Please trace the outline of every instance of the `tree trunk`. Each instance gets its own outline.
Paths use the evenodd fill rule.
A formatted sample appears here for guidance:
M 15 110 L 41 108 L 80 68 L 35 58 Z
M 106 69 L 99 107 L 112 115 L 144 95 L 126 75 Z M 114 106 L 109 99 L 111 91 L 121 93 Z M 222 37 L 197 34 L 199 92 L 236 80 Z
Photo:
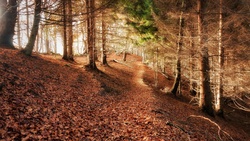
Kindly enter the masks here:
M 68 52 L 67 47 L 67 23 L 66 19 L 67 21 L 66 10 L 66 1 L 65 0 L 61 1 L 63 2 L 63 48 L 64 46 L 63 51 L 63 55 L 62 59 L 67 60 L 68 60 L 68 56 L 66 55 L 68 55 L 67 50 Z
M 34 19 L 32 28 L 28 43 L 23 51 L 26 55 L 30 55 L 32 54 L 32 50 L 33 50 L 36 39 L 36 37 L 38 33 L 40 20 L 41 16 L 40 17 L 41 9 L 41 0 L 35 0 L 35 8 Z
M 30 33 L 29 28 L 30 30 L 29 23 L 30 25 L 29 18 L 29 14 L 30 16 L 29 11 L 29 0 L 27 0 L 25 1 L 26 5 L 26 20 L 27 24 L 26 22 L 27 26 L 26 30 L 27 38 L 29 38 L 29 31 Z
M 104 19 L 104 12 L 106 11 L 102 10 L 102 41 L 101 56 L 101 61 L 102 65 L 108 65 L 107 61 L 106 48 L 106 25 Z
M 7 0 L 1 0 L 0 3 L 0 38 L 0 47 L 3 47 L 10 48 L 14 49 L 13 40 L 15 26 L 16 22 L 17 14 L 17 4 L 16 0 L 9 0 L 9 3 L 7 3 Z
M 45 36 L 45 41 L 46 53 L 49 54 L 51 53 L 50 47 L 49 34 L 49 28 L 45 26 L 45 33 L 46 31 Z
M 204 34 L 206 33 L 205 28 L 206 25 L 203 18 L 205 9 L 205 1 L 203 0 L 198 0 L 198 23 L 198 33 L 199 37 L 200 55 L 200 97 L 199 106 L 200 108 L 211 116 L 214 116 L 213 103 L 213 98 L 212 93 L 210 87 L 210 74 L 209 58 L 208 49 L 205 45 L 205 43 L 207 36 Z
M 190 51 L 190 57 L 189 61 L 190 59 L 189 65 L 190 63 L 190 70 L 189 75 L 190 73 L 189 79 L 190 83 L 189 90 L 192 96 L 196 96 L 197 92 L 197 82 L 193 79 L 195 79 L 194 72 L 196 62 L 194 58 L 195 56 L 195 51 L 193 37 L 194 37 L 193 28 L 190 28 L 190 40 L 189 38 L 190 48 L 191 48 Z
M 87 33 L 88 51 L 89 67 L 92 69 L 97 69 L 95 62 L 95 43 L 94 45 L 95 39 L 95 27 L 94 16 L 95 0 L 88 0 L 86 1 L 87 11 L 87 30 L 88 28 Z
M 21 33 L 20 20 L 20 11 L 19 13 L 18 11 L 17 20 L 17 36 L 18 44 L 18 48 L 22 48 L 21 37 Z M 17 8 L 18 10 L 19 11 L 20 10 L 20 6 L 19 4 Z
M 179 22 L 179 29 L 177 45 L 177 58 L 176 75 L 175 80 L 173 85 L 170 91 L 172 91 L 170 92 L 176 96 L 177 95 L 178 87 L 179 89 L 179 95 L 181 95 L 181 87 L 180 89 L 181 85 L 181 57 L 180 59 L 181 54 L 183 38 L 183 31 L 184 25 L 183 12 L 182 10 L 180 15 Z M 182 0 L 182 9 L 184 6 L 184 0 Z
M 73 61 L 74 61 L 73 54 L 73 28 L 72 21 L 73 23 L 72 19 L 73 21 L 72 16 L 72 0 L 68 0 L 67 4 L 67 8 L 68 12 L 67 11 L 68 19 L 68 27 L 67 25 L 68 29 L 68 60 Z
M 219 54 L 218 63 L 219 63 L 218 74 L 218 86 L 215 98 L 215 110 L 216 114 L 223 116 L 223 111 L 222 106 L 221 99 L 223 95 L 223 82 L 221 81 L 223 81 L 222 77 L 223 79 L 223 74 L 224 58 L 224 49 L 222 45 L 222 31 L 223 17 L 222 12 L 223 14 L 222 3 L 223 5 L 222 1 L 224 0 L 220 0 L 219 11 L 220 15 L 219 16 L 219 29 L 218 38 L 219 42 L 218 46 L 219 46 L 218 50 Z

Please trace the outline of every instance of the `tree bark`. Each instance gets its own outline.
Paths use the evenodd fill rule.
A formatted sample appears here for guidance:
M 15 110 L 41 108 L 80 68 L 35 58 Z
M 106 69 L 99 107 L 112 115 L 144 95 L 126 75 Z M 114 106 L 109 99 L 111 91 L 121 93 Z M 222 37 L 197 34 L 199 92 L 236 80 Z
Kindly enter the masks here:
M 218 86 L 215 98 L 215 110 L 216 114 L 223 116 L 223 110 L 222 108 L 223 106 L 221 102 L 221 99 L 223 95 L 223 74 L 224 58 L 224 49 L 222 43 L 222 32 L 223 16 L 223 10 L 222 8 L 223 0 L 220 0 L 219 11 L 219 25 L 218 42 L 219 40 L 218 47 L 219 56 L 218 61 L 219 65 L 218 72 Z
M 66 1 L 64 0 L 62 1 L 63 7 L 63 48 L 64 46 L 63 51 L 63 55 L 62 59 L 67 60 L 68 60 L 68 55 L 67 57 L 68 53 L 68 52 L 67 48 L 68 50 L 67 45 L 67 23 L 66 8 Z
M 22 47 L 21 38 L 21 33 L 20 20 L 20 11 L 19 13 L 18 11 L 17 20 L 17 36 L 18 44 L 18 48 L 22 48 L 21 45 Z M 20 9 L 20 5 L 18 5 L 17 10 L 19 11 Z
M 37 33 L 38 35 L 39 26 L 41 15 L 40 16 L 41 10 L 41 0 L 35 0 L 35 10 L 33 24 L 31 32 L 28 43 L 27 44 L 24 50 L 23 51 L 25 54 L 30 56 L 32 53 L 32 51 L 34 47 L 36 39 Z
M 94 12 L 95 4 L 95 0 L 86 0 L 87 12 L 87 34 L 88 50 L 88 56 L 89 64 L 88 64 L 90 68 L 95 70 L 96 69 L 97 69 L 95 62 L 95 29 Z
M 193 79 L 195 79 L 194 73 L 195 67 L 196 62 L 194 58 L 195 56 L 195 49 L 193 37 L 194 37 L 193 28 L 190 27 L 190 40 L 189 38 L 190 42 L 189 40 L 190 46 L 190 57 L 189 61 L 190 59 L 189 65 L 190 63 L 190 73 L 189 71 L 190 75 L 189 77 L 190 83 L 189 90 L 192 96 L 196 96 L 197 92 L 197 82 Z
M 183 38 L 183 32 L 184 24 L 183 11 L 182 9 L 181 12 L 179 20 L 179 29 L 177 45 L 177 58 L 176 75 L 175 80 L 173 85 L 170 91 L 172 91 L 170 92 L 176 96 L 177 95 L 178 87 L 179 89 L 179 95 L 181 95 L 181 87 L 180 89 L 181 85 L 181 57 L 180 59 L 181 54 Z M 184 4 L 184 0 L 182 0 L 182 8 L 183 10 Z
M 27 24 L 26 22 L 27 26 L 26 30 L 27 38 L 29 38 L 29 31 L 30 33 L 29 28 L 30 30 L 29 23 L 30 25 L 29 18 L 29 14 L 30 16 L 29 11 L 29 0 L 27 0 L 25 1 L 26 5 L 26 20 Z
M 72 19 L 73 21 L 72 16 L 72 0 L 68 0 L 67 3 L 67 7 L 68 23 L 68 27 L 67 25 L 68 31 L 68 60 L 73 61 L 74 61 L 73 54 L 73 28 L 72 21 L 73 23 Z
M 205 43 L 207 36 L 204 34 L 206 33 L 205 28 L 206 25 L 204 20 L 205 6 L 206 2 L 203 0 L 198 0 L 197 6 L 198 16 L 198 33 L 199 37 L 200 55 L 200 97 L 199 106 L 200 108 L 211 116 L 214 116 L 213 103 L 213 98 L 212 93 L 210 87 L 210 74 L 209 58 L 208 49 Z
M 8 0 L 1 0 L 0 3 L 0 38 L 0 47 L 3 47 L 10 48 L 14 49 L 13 40 L 14 33 L 16 21 L 17 15 L 17 8 L 18 4 L 17 4 L 16 0 L 9 0 L 8 4 L 7 1 Z
M 102 10 L 102 41 L 101 56 L 101 61 L 102 65 L 108 65 L 107 61 L 106 46 L 106 24 L 104 20 L 104 12 L 106 11 Z

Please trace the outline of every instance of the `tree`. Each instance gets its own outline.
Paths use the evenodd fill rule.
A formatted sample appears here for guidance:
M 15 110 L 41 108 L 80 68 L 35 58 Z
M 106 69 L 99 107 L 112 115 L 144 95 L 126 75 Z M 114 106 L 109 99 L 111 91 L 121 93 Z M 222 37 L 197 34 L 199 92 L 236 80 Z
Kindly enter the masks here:
M 7 3 L 7 0 L 1 0 L 0 3 L 0 47 L 14 48 L 13 41 L 14 31 L 16 22 L 17 14 L 17 8 L 18 4 L 16 0 L 9 0 Z
M 73 27 L 72 23 L 73 21 L 72 4 L 72 0 L 67 0 L 67 15 L 68 19 L 67 17 L 68 23 L 68 27 L 67 25 L 68 31 L 67 29 L 68 33 L 68 50 L 67 59 L 71 61 L 74 61 L 73 56 Z
M 63 55 L 62 59 L 67 60 L 68 60 L 68 55 L 67 40 L 67 20 L 66 5 L 67 1 L 63 0 L 62 0 L 62 4 L 63 8 L 62 6 L 63 25 Z
M 34 47 L 36 39 L 36 37 L 38 33 L 40 20 L 41 18 L 41 0 L 35 0 L 35 11 L 34 15 L 33 24 L 30 35 L 28 42 L 24 50 L 21 51 L 25 53 L 25 54 L 30 56 L 32 53 L 32 51 Z
M 95 62 L 95 12 L 94 14 L 95 6 L 95 0 L 86 0 L 87 17 L 87 36 L 88 52 L 88 58 L 89 62 L 88 66 L 92 69 L 97 69 Z
M 206 45 L 207 36 L 206 33 L 206 24 L 204 18 L 206 5 L 206 1 L 202 0 L 198 0 L 197 2 L 198 20 L 198 32 L 200 52 L 200 65 L 200 96 L 199 107 L 210 115 L 213 116 L 214 116 L 213 104 L 213 98 L 212 93 L 210 87 L 210 72 L 209 59 L 208 48 Z
M 105 17 L 104 18 L 105 14 L 105 12 L 103 9 L 101 12 L 102 16 L 101 14 L 102 22 L 102 40 L 101 55 L 101 63 L 104 65 L 108 65 L 107 61 L 106 46 L 106 32 L 107 28 L 106 30 L 106 24 L 104 19 Z
M 171 91 L 172 94 L 177 95 L 178 87 L 179 89 L 179 94 L 181 94 L 181 87 L 180 89 L 181 85 L 181 57 L 180 59 L 181 53 L 183 42 L 183 35 L 184 21 L 183 14 L 184 0 L 182 0 L 181 9 L 182 9 L 180 14 L 179 21 L 179 29 L 177 45 L 177 60 L 176 71 L 176 75 L 174 83 L 170 91 Z
M 17 35 L 18 45 L 20 49 L 22 45 L 21 40 L 21 30 L 20 23 L 21 25 L 20 18 L 20 12 L 18 12 L 17 19 L 17 23 L 16 21 L 17 27 Z M 20 6 L 19 4 L 17 10 L 20 11 Z
M 222 32 L 223 20 L 222 22 L 223 18 L 223 10 L 222 8 L 223 0 L 220 0 L 219 7 L 219 23 L 218 40 L 218 53 L 219 51 L 218 62 L 219 66 L 218 71 L 218 86 L 217 91 L 215 95 L 215 111 L 216 113 L 221 115 L 222 114 L 223 114 L 221 102 L 221 98 L 223 95 L 223 84 L 222 80 L 223 74 L 224 58 L 224 49 L 222 43 Z
M 27 25 L 26 30 L 27 37 L 28 39 L 30 35 L 29 34 L 30 30 L 29 32 L 30 28 L 29 15 L 30 15 L 29 10 L 29 0 L 25 0 L 26 5 L 25 10 L 26 8 L 26 22 L 27 20 L 26 25 L 27 23 L 26 27 Z

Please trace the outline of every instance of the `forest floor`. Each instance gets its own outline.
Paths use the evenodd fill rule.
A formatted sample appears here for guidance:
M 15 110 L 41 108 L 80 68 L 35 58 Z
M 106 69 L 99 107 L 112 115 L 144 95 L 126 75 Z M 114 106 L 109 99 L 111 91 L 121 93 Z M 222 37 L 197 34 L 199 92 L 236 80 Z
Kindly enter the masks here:
M 123 140 L 127 141 L 131 140 L 160 141 L 176 141 L 225 140 L 246 141 L 250 140 L 249 127 L 247 124 L 239 124 L 237 120 L 224 119 L 217 117 L 210 117 L 200 111 L 197 107 L 190 104 L 181 97 L 177 98 L 166 94 L 158 90 L 160 87 L 171 86 L 173 80 L 168 80 L 159 74 L 159 86 L 157 90 L 153 87 L 154 78 L 153 71 L 145 65 L 141 63 L 141 58 L 133 55 L 129 55 L 126 62 L 121 61 L 122 56 L 110 55 L 108 59 L 109 66 L 101 66 L 98 62 L 97 64 L 99 71 L 92 71 L 86 68 L 86 57 L 76 57 L 76 62 L 67 62 L 62 60 L 57 56 L 40 55 L 36 54 L 30 57 L 25 56 L 17 50 L 0 49 L 0 140 L 81 140 L 85 141 L 96 140 Z

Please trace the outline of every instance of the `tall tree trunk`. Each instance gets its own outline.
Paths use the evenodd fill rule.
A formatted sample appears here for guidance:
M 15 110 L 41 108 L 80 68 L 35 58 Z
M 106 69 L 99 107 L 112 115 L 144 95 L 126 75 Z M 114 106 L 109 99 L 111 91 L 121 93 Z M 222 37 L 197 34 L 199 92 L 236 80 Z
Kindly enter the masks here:
M 208 37 L 204 34 L 206 33 L 205 29 L 206 23 L 205 25 L 204 17 L 205 7 L 206 1 L 202 0 L 198 0 L 197 6 L 198 16 L 198 32 L 199 38 L 200 56 L 200 97 L 199 106 L 200 108 L 211 116 L 214 116 L 213 103 L 213 98 L 212 93 L 210 87 L 210 74 L 209 58 L 208 49 L 205 44 L 206 38 Z
M 87 5 L 86 3 L 87 9 L 87 30 L 88 28 L 87 33 L 88 51 L 89 67 L 92 69 L 97 69 L 95 62 L 95 43 L 94 45 L 95 39 L 95 27 L 94 16 L 95 0 L 88 0 L 86 1 Z
M 13 40 L 14 33 L 16 21 L 17 15 L 17 8 L 18 4 L 17 4 L 16 0 L 9 0 L 7 4 L 7 0 L 1 0 L 0 3 L 0 47 L 5 47 L 14 49 Z
M 224 49 L 222 45 L 222 32 L 223 16 L 223 10 L 222 8 L 223 0 L 220 0 L 219 11 L 220 15 L 219 16 L 219 26 L 218 41 L 219 39 L 218 50 L 219 54 L 218 61 L 219 65 L 218 72 L 218 86 L 215 98 L 215 110 L 216 114 L 223 116 L 223 111 L 222 106 L 221 99 L 223 95 L 223 74 L 224 58 Z
M 36 38 L 37 38 L 34 51 L 37 52 L 39 52 L 39 45 L 40 39 L 39 41 L 40 35 L 41 30 L 39 30 Z M 40 27 L 40 29 L 41 29 L 41 28 Z
M 49 27 L 47 26 L 45 26 L 45 41 L 46 53 L 49 54 L 51 53 L 50 48 L 49 34 Z
M 67 22 L 66 7 L 66 1 L 64 0 L 62 1 L 63 5 L 63 55 L 62 59 L 67 60 L 68 60 L 68 56 L 66 55 L 68 55 L 67 51 L 68 53 L 67 42 Z
M 106 24 L 104 20 L 104 15 L 105 17 L 104 12 L 106 11 L 102 10 L 102 41 L 101 56 L 101 61 L 102 65 L 108 65 L 107 61 L 106 48 Z
M 67 3 L 67 7 L 68 23 L 68 31 L 67 29 L 68 33 L 68 60 L 74 61 L 73 56 L 73 28 L 72 21 L 73 23 L 72 19 L 73 21 L 72 16 L 72 0 L 68 0 Z
M 179 89 L 179 95 L 181 95 L 181 87 L 180 89 L 181 85 L 181 59 L 180 59 L 183 41 L 183 34 L 184 22 L 183 15 L 183 11 L 182 9 L 179 20 L 179 29 L 177 45 L 177 58 L 176 75 L 175 80 L 173 85 L 170 91 L 172 91 L 170 92 L 176 96 L 177 95 L 178 87 Z M 183 10 L 184 4 L 184 0 L 182 0 L 182 8 Z
M 17 36 L 18 44 L 18 48 L 22 48 L 21 37 L 21 33 L 20 20 L 20 11 L 19 13 L 18 11 L 17 20 Z M 20 6 L 19 4 L 17 8 L 18 10 L 19 11 L 20 10 Z
M 27 26 L 26 30 L 27 38 L 29 38 L 29 31 L 30 33 L 29 28 L 30 30 L 29 23 L 30 25 L 29 18 L 29 14 L 30 16 L 29 11 L 29 0 L 27 0 L 25 1 L 26 5 L 26 23 L 27 21 L 26 25 L 27 23 L 26 27 Z
M 33 24 L 30 36 L 27 44 L 24 50 L 23 51 L 26 55 L 30 55 L 32 54 L 32 50 L 33 50 L 36 39 L 37 33 L 38 35 L 39 26 L 41 15 L 40 16 L 41 12 L 41 0 L 35 0 L 35 10 Z
M 40 39 L 37 39 L 39 42 L 39 47 L 38 45 L 39 49 L 38 47 L 38 52 L 43 52 L 44 50 L 43 46 L 44 44 L 44 35 L 43 34 L 44 30 L 44 26 L 42 25 L 41 24 L 39 32 L 38 32 L 39 36 L 38 34 L 39 38 Z M 40 32 L 40 35 L 39 33 Z M 39 41 L 39 40 L 40 40 L 41 41 Z
M 190 42 L 189 40 L 190 46 L 190 57 L 189 61 L 190 59 L 189 65 L 190 63 L 190 77 L 189 75 L 190 83 L 189 90 L 191 94 L 191 95 L 196 96 L 197 92 L 197 82 L 193 79 L 195 79 L 194 72 L 196 62 L 195 60 L 197 59 L 194 59 L 195 55 L 194 41 L 193 38 L 194 37 L 193 28 L 190 28 L 190 40 L 189 38 Z

